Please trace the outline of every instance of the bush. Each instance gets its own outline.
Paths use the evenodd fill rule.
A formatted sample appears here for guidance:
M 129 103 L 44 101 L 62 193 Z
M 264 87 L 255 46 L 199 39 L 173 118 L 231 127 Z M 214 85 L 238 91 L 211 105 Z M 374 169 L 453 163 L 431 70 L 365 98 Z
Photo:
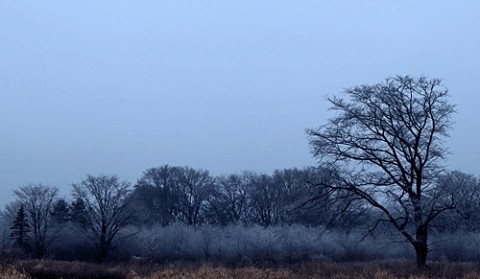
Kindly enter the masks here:
M 408 256 L 409 246 L 403 242 L 392 244 L 390 238 L 369 237 L 360 242 L 362 235 L 335 231 L 327 231 L 321 228 L 307 227 L 300 225 L 268 227 L 235 225 L 224 227 L 217 227 L 206 225 L 194 228 L 183 224 L 178 223 L 167 227 L 155 226 L 148 228 L 142 228 L 136 236 L 122 244 L 131 254 L 151 262 L 194 261 L 206 261 L 219 262 L 231 265 L 272 265 L 301 262 L 317 259 L 331 259 L 337 261 L 363 261 L 393 258 L 404 258 Z
M 462 231 L 452 234 L 443 234 L 439 236 L 432 238 L 433 243 L 435 248 L 432 252 L 430 258 L 433 260 L 445 260 L 455 262 L 467 261 L 478 262 L 480 261 L 480 234 L 473 232 L 460 232 Z
M 89 261 L 93 259 L 95 255 L 95 251 L 93 246 L 91 242 L 79 228 L 77 228 L 75 224 L 69 223 L 65 223 L 62 227 L 58 232 L 47 253 L 49 256 L 49 258 L 66 261 Z
M 356 231 L 346 232 L 338 230 L 326 230 L 322 227 L 308 227 L 301 225 L 263 227 L 259 226 L 232 225 L 224 227 L 205 225 L 192 227 L 179 222 L 166 227 L 158 225 L 140 228 L 127 228 L 124 232 L 125 236 L 136 233 L 133 237 L 124 239 L 110 254 L 109 261 L 127 261 L 134 256 L 146 262 L 156 262 L 160 263 L 180 261 L 193 262 L 216 262 L 233 266 L 252 265 L 250 264 L 273 266 L 281 264 L 291 264 L 319 259 L 340 262 L 348 261 L 352 262 L 397 259 L 409 259 L 415 256 L 413 248 L 399 237 L 397 232 L 388 232 L 363 238 L 364 232 Z M 468 261 L 480 261 L 480 233 L 465 233 L 459 232 L 454 234 L 435 236 L 430 237 L 433 250 L 429 255 L 429 260 Z M 89 239 L 72 224 L 66 223 L 57 235 L 48 252 L 49 259 L 92 261 L 95 256 L 95 250 Z M 13 256 L 13 249 L 2 249 L 3 256 Z

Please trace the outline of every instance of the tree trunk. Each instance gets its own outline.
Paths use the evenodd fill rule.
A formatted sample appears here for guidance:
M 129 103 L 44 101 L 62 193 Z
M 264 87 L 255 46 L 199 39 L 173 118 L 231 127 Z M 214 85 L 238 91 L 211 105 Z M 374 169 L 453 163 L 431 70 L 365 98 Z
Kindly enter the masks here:
M 108 254 L 108 250 L 104 247 L 102 248 L 100 248 L 98 252 L 97 259 L 98 262 L 101 263 L 106 261 Z
M 35 244 L 35 257 L 38 259 L 42 259 L 45 255 L 45 248 L 43 244 L 44 243 L 42 239 L 37 238 Z
M 99 262 L 103 262 L 107 259 L 108 253 L 109 248 L 107 242 L 106 237 L 103 233 L 100 238 L 98 249 L 97 260 Z
M 40 246 L 36 246 L 35 253 L 35 257 L 38 259 L 42 259 L 44 256 L 44 249 Z
M 426 263 L 428 251 L 428 230 L 427 226 L 423 225 L 422 225 L 417 228 L 416 233 L 416 239 L 414 245 L 414 246 L 416 253 L 416 260 L 417 266 L 424 266 Z

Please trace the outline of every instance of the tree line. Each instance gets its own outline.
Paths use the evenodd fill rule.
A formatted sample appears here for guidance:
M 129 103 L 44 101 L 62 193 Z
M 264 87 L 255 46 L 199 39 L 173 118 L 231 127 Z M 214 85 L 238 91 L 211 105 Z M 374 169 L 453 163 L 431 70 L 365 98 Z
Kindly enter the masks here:
M 9 224 L 10 246 L 31 256 L 43 258 L 55 237 L 67 224 L 92 242 L 97 260 L 107 260 L 110 251 L 123 241 L 135 235 L 139 229 L 160 226 L 166 227 L 181 223 L 193 228 L 207 225 L 222 228 L 234 225 L 270 227 L 299 225 L 308 227 L 335 228 L 344 232 L 355 231 L 370 235 L 383 231 L 395 232 L 414 248 L 418 266 L 426 263 L 431 233 L 451 232 L 455 230 L 477 231 L 480 205 L 479 178 L 457 171 L 447 171 L 441 164 L 447 151 L 441 140 L 448 134 L 455 107 L 448 102 L 448 91 L 439 79 L 417 78 L 397 76 L 374 85 L 362 85 L 345 90 L 342 96 L 328 99 L 337 115 L 317 129 L 306 129 L 314 156 L 319 159 L 319 165 L 300 169 L 294 168 L 274 171 L 271 175 L 248 172 L 213 177 L 207 170 L 168 165 L 147 169 L 133 186 L 116 176 L 101 175 L 95 176 L 89 175 L 83 180 L 72 185 L 72 198 L 68 200 L 59 198 L 57 188 L 40 184 L 24 185 L 14 192 L 17 199 L 6 207 L 3 218 Z
M 214 177 L 205 170 L 165 165 L 157 168 L 147 169 L 134 186 L 113 175 L 88 176 L 82 181 L 72 185 L 72 197 L 68 200 L 58 197 L 58 188 L 39 184 L 24 185 L 14 192 L 16 200 L 8 205 L 3 213 L 9 233 L 3 250 L 19 253 L 24 256 L 40 258 L 48 256 L 58 237 L 68 232 L 74 238 L 83 238 L 93 244 L 92 252 L 96 260 L 103 261 L 107 259 L 110 251 L 127 239 L 146 229 L 183 225 L 193 229 L 208 226 L 223 228 L 238 226 L 271 228 L 298 226 L 323 230 L 328 229 L 347 234 L 352 232 L 367 235 L 375 225 L 380 230 L 378 214 L 369 208 L 363 201 L 329 192 L 327 188 L 318 186 L 331 179 L 329 171 L 316 168 L 275 170 L 271 175 L 250 172 Z M 436 219 L 433 228 L 436 233 L 480 232 L 480 178 L 454 170 L 441 176 L 436 181 L 444 193 L 455 193 L 455 198 L 463 201 L 458 207 Z M 389 227 L 383 227 L 384 233 Z
M 55 233 L 67 223 L 73 224 L 95 244 L 98 260 L 105 260 L 112 245 L 127 227 L 140 227 L 157 225 L 167 226 L 177 223 L 182 223 L 194 227 L 204 224 L 223 226 L 234 224 L 257 225 L 265 227 L 279 225 L 300 224 L 314 226 L 325 224 L 332 226 L 336 223 L 331 217 L 341 202 L 337 201 L 331 196 L 311 204 L 307 201 L 308 193 L 316 190 L 312 186 L 315 180 L 324 179 L 325 173 L 315 168 L 278 170 L 271 175 L 250 172 L 214 177 L 205 170 L 167 165 L 146 170 L 141 178 L 133 186 L 115 176 L 102 175 L 96 176 L 88 175 L 82 182 L 72 184 L 72 199 L 68 200 L 58 197 L 58 191 L 56 187 L 39 184 L 28 184 L 13 192 L 17 199 L 7 206 L 3 215 L 12 222 L 10 229 L 12 240 L 16 247 L 30 251 L 36 258 L 42 258 L 45 254 L 49 242 L 54 241 Z

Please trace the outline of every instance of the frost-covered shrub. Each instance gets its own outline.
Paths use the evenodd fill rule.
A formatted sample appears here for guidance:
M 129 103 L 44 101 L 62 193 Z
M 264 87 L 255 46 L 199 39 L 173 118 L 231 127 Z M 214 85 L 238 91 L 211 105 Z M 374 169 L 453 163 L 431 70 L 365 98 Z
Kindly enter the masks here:
M 480 234 L 473 232 L 463 232 L 461 231 L 454 234 L 448 234 L 440 235 L 436 237 L 432 237 L 432 243 L 434 248 L 431 254 L 431 260 L 441 260 L 445 259 L 449 261 L 473 261 L 477 262 L 480 261 Z
M 8 229 L 10 226 L 7 222 L 6 218 L 5 218 L 1 212 L 0 213 L 0 255 L 4 254 L 8 248 L 11 241 L 10 240 L 10 230 Z
M 348 232 L 329 230 L 325 230 L 319 238 L 320 245 L 320 253 L 335 261 L 363 261 L 387 259 L 402 259 L 409 256 L 410 246 L 403 241 L 398 241 L 398 236 L 387 234 L 365 236 L 365 232 Z
M 221 227 L 206 225 L 193 228 L 180 222 L 170 226 L 164 227 L 159 225 L 140 229 L 137 235 L 125 242 L 123 250 L 131 252 L 131 256 L 140 257 L 145 260 L 158 262 L 182 260 L 191 261 L 215 261 L 230 264 L 265 264 L 290 263 L 320 259 L 331 259 L 337 261 L 363 261 L 390 258 L 404 258 L 408 256 L 409 246 L 402 242 L 395 243 L 390 236 L 368 237 L 362 240 L 363 235 L 359 233 L 347 233 L 339 231 L 326 230 L 319 227 L 306 227 L 301 225 L 264 227 L 258 226 L 233 225 Z
M 291 226 L 279 227 L 275 228 L 276 242 L 278 244 L 276 253 L 281 256 L 281 261 L 288 263 L 309 260 L 313 258 L 318 258 L 323 256 L 320 238 L 321 228 L 310 228 L 299 225 L 293 225 Z
M 153 226 L 150 228 L 144 228 L 133 238 L 137 243 L 138 255 L 147 259 L 155 261 L 176 260 L 194 260 L 201 259 L 204 254 L 204 241 L 200 232 L 192 227 L 180 223 L 176 223 L 165 227 L 159 225 Z
M 93 259 L 95 255 L 94 248 L 90 241 L 83 232 L 78 229 L 75 224 L 69 223 L 62 224 L 62 228 L 55 232 L 55 237 L 51 239 L 53 240 L 47 252 L 48 257 L 59 260 L 85 260 L 89 261 Z

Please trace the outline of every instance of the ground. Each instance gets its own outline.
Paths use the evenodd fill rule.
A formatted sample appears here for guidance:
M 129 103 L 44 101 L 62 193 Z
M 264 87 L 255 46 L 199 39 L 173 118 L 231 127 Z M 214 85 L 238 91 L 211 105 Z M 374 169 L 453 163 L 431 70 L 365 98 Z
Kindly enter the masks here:
M 440 262 L 430 263 L 427 267 L 417 268 L 413 262 L 399 261 L 355 263 L 338 263 L 326 261 L 312 262 L 279 266 L 254 266 L 228 267 L 212 263 L 184 263 L 154 264 L 137 262 L 125 264 L 113 263 L 103 264 L 40 260 L 28 260 L 3 263 L 0 269 L 0 279 L 11 279 L 15 278 L 24 279 L 62 278 L 83 279 L 89 278 L 114 279 L 139 279 L 182 278 L 225 279 L 229 278 L 252 279 L 286 279 L 297 278 L 301 279 L 326 278 L 342 279 L 347 278 L 372 278 L 376 279 L 393 278 L 423 279 L 428 278 L 458 278 L 467 279 L 480 278 L 480 263 L 458 263 Z

